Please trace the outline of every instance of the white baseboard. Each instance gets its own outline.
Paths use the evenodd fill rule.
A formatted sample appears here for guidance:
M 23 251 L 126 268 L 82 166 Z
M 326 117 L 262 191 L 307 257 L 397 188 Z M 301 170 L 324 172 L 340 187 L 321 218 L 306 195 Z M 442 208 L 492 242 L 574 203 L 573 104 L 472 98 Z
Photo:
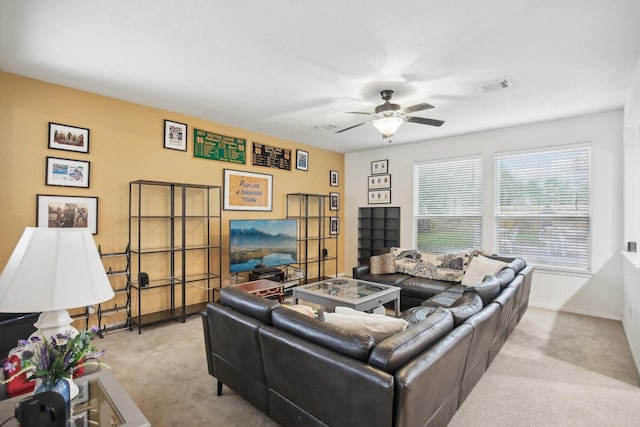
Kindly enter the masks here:
M 636 372 L 640 378 L 640 359 L 638 358 L 638 354 L 634 351 L 634 347 L 629 343 L 632 343 L 624 322 L 622 322 L 623 328 L 625 334 L 632 358 L 633 361 L 636 369 Z
M 575 309 L 570 307 L 553 305 L 554 304 L 548 304 L 529 301 L 529 305 L 533 307 L 541 308 L 550 310 L 554 311 L 565 312 L 575 314 L 583 315 L 611 320 L 621 321 L 623 319 L 619 316 L 613 315 L 605 313 L 595 312 L 584 310 Z

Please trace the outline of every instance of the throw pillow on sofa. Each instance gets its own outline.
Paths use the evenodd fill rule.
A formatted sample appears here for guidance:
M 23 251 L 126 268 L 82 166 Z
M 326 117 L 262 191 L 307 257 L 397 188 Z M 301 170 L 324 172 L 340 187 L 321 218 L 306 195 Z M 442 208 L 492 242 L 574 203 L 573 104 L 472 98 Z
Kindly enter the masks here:
M 456 253 L 437 253 L 423 252 L 401 248 L 392 248 L 391 252 L 395 257 L 395 271 L 417 277 L 454 282 L 461 282 L 468 264 L 468 253 L 464 252 Z
M 475 255 L 472 259 L 464 276 L 461 283 L 464 286 L 474 286 L 480 284 L 483 280 L 485 276 L 494 275 L 500 271 L 506 264 L 504 262 L 488 258 L 481 255 Z
M 353 332 L 365 333 L 371 336 L 377 343 L 397 333 L 404 331 L 409 324 L 406 320 L 377 314 L 371 314 L 359 311 L 346 307 L 336 307 L 334 313 L 324 313 L 325 322 Z
M 370 274 L 390 274 L 395 273 L 395 259 L 394 254 L 390 252 L 385 254 L 370 257 Z

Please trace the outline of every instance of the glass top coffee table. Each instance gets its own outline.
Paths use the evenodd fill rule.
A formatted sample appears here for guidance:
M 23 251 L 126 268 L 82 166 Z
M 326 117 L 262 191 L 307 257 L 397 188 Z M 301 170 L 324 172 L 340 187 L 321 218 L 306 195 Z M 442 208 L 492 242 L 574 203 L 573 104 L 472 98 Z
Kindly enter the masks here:
M 380 306 L 388 302 L 394 301 L 395 314 L 399 316 L 400 302 L 400 288 L 393 286 L 344 277 L 330 279 L 306 285 L 293 287 L 293 304 L 297 304 L 299 299 L 320 305 L 328 309 L 333 309 L 337 306 L 345 306 L 360 311 L 366 311 Z
M 150 423 L 135 404 L 123 387 L 118 383 L 114 375 L 108 370 L 104 370 L 80 377 L 74 380 L 80 389 L 80 394 L 71 401 L 71 419 L 66 423 L 67 427 L 105 426 L 132 427 L 149 427 Z M 0 401 L 0 422 L 3 426 L 19 426 L 13 415 L 17 404 L 21 401 L 30 397 L 30 395 L 24 395 Z

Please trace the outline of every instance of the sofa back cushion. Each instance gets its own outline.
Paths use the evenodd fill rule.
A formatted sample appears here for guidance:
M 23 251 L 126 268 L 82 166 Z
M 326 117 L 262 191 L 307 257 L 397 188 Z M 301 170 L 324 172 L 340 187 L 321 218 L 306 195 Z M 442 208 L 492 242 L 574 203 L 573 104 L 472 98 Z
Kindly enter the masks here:
M 454 282 L 461 282 L 469 262 L 469 255 L 467 252 L 453 253 L 440 253 L 422 252 L 414 249 L 392 248 L 391 252 L 395 258 L 395 271 L 417 277 Z
M 277 301 L 261 297 L 233 287 L 232 285 L 221 289 L 220 294 L 220 303 L 224 306 L 231 308 L 246 315 L 257 319 L 266 324 L 271 324 L 271 313 L 274 308 L 280 306 Z
M 277 328 L 344 355 L 366 362 L 375 343 L 374 339 L 369 335 L 362 333 L 350 331 L 309 317 L 292 310 L 281 307 L 273 309 L 272 316 L 273 326 Z
M 478 294 L 471 292 L 467 292 L 460 297 L 447 309 L 452 313 L 454 321 L 454 327 L 456 327 L 475 314 L 481 311 L 483 307 L 483 303 L 481 298 Z
M 493 276 L 486 276 L 482 283 L 476 286 L 469 286 L 465 287 L 464 293 L 470 293 L 468 292 L 476 293 L 482 300 L 484 307 L 496 298 L 500 294 L 501 290 L 500 282 Z
M 422 321 L 397 334 L 390 337 L 375 346 L 369 358 L 369 364 L 390 373 L 394 373 L 399 368 L 412 359 L 418 354 L 424 351 L 443 336 L 453 329 L 453 315 L 446 309 L 438 308 L 429 315 Z
M 502 288 L 503 290 L 507 286 L 512 282 L 516 275 L 516 273 L 510 268 L 506 266 L 504 268 L 494 275 L 496 278 L 500 283 L 501 290 Z

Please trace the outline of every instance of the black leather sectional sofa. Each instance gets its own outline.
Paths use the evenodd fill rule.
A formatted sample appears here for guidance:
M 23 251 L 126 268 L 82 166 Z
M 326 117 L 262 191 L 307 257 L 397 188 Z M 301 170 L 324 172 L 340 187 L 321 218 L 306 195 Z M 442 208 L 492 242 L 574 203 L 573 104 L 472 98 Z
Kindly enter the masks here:
M 408 277 L 392 279 L 402 288 L 403 306 L 413 305 L 401 314 L 410 324 L 407 329 L 378 342 L 368 335 L 343 329 L 280 306 L 276 301 L 261 298 L 231 287 L 221 289 L 219 302 L 209 304 L 203 313 L 204 336 L 209 373 L 217 378 L 219 396 L 224 384 L 283 426 L 445 426 L 490 364 L 527 308 L 532 271 L 521 259 L 515 259 L 494 276 L 487 276 L 479 286 L 465 287 L 451 283 L 418 282 Z M 371 277 L 366 279 L 387 283 L 392 277 Z

